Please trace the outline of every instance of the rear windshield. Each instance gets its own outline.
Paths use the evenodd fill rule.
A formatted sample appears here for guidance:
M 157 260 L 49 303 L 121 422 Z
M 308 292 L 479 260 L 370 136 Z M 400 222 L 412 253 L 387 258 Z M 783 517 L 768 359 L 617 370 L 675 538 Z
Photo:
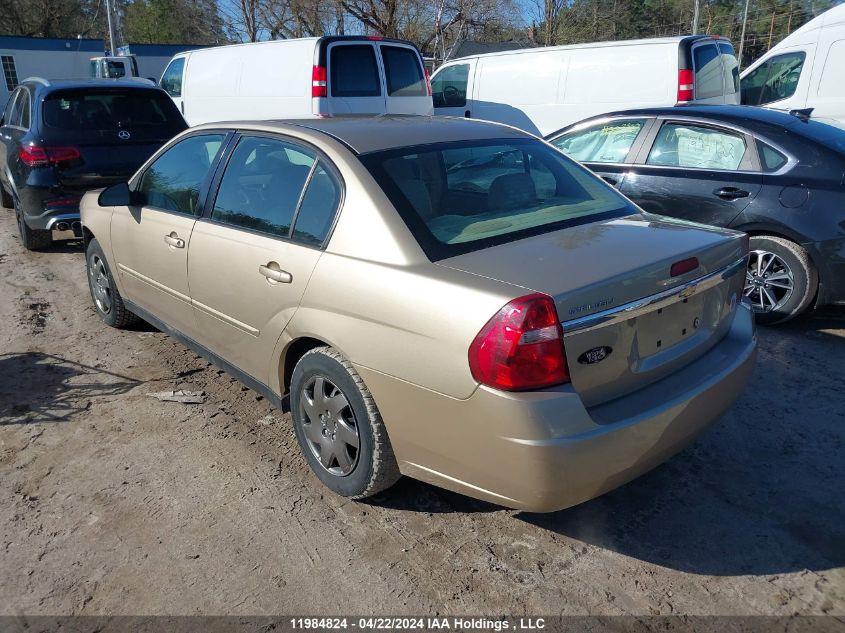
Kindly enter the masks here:
M 505 139 L 504 140 L 466 141 L 379 152 L 363 156 L 362 160 L 399 212 L 430 259 L 437 260 L 573 225 L 637 213 L 637 209 L 618 193 L 587 170 L 537 139 Z
M 121 129 L 131 131 L 141 129 L 161 131 L 163 137 L 170 137 L 186 128 L 185 123 L 172 101 L 165 93 L 157 90 L 131 89 L 109 89 L 95 90 L 58 91 L 47 95 L 43 105 L 43 122 L 50 127 L 70 131 L 108 131 Z

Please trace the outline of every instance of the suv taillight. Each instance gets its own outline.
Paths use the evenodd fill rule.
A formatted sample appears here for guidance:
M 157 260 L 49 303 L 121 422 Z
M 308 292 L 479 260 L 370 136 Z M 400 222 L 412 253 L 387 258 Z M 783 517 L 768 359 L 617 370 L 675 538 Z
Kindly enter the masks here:
M 327 97 L 327 72 L 325 66 L 313 66 L 312 73 L 312 98 Z
M 48 147 L 44 148 L 34 144 L 22 146 L 19 150 L 19 157 L 21 161 L 29 167 L 33 168 L 59 164 L 79 159 L 81 155 L 78 149 L 72 146 Z
M 694 100 L 694 72 L 690 69 L 680 69 L 678 73 L 678 79 L 677 102 L 682 103 L 688 102 Z
M 554 303 L 549 296 L 537 293 L 517 298 L 505 305 L 480 331 L 469 348 L 469 364 L 472 375 L 480 383 L 498 389 L 512 391 L 544 388 L 570 381 L 563 341 L 562 330 Z

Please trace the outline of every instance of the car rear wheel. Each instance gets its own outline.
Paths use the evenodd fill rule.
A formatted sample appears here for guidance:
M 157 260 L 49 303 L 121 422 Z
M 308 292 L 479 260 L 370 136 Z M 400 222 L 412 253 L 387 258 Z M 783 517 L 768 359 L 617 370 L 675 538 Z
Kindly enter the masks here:
M 138 317 L 127 309 L 117 288 L 113 282 L 109 268 L 97 239 L 92 239 L 86 250 L 87 274 L 90 291 L 96 312 L 107 325 L 117 328 L 122 328 L 137 321 Z
M 763 324 L 774 324 L 786 321 L 796 316 L 806 309 L 816 294 L 818 283 L 817 272 L 807 253 L 801 246 L 783 238 L 771 236 L 752 236 L 750 240 L 750 255 L 746 278 L 745 296 L 751 301 L 757 322 Z
M 32 229 L 26 223 L 24 217 L 24 212 L 19 201 L 14 199 L 14 205 L 19 232 L 24 247 L 28 250 L 33 251 L 47 249 L 52 243 L 52 233 L 50 230 Z
M 376 494 L 392 486 L 401 476 L 383 421 L 372 397 L 363 381 L 350 362 L 337 351 L 329 347 L 321 347 L 310 350 L 302 356 L 293 371 L 290 388 L 291 410 L 296 435 L 305 459 L 320 480 L 335 493 L 355 499 L 362 499 Z

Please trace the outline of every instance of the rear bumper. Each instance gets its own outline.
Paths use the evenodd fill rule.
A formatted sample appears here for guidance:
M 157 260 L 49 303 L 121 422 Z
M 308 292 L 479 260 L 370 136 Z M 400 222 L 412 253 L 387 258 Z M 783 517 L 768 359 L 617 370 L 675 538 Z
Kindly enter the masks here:
M 382 412 L 402 473 L 442 487 L 516 509 L 542 512 L 558 510 L 589 500 L 625 483 L 656 466 L 683 448 L 724 413 L 742 392 L 753 369 L 757 344 L 752 311 L 740 304 L 727 335 L 706 354 L 673 375 L 639 391 L 606 404 L 586 409 L 570 385 L 539 392 L 507 393 L 481 387 L 467 400 L 455 400 L 364 368 L 358 368 Z
M 62 222 L 67 223 L 69 228 L 80 222 L 79 201 L 83 192 L 75 191 L 66 191 L 56 188 L 46 188 L 26 186 L 18 191 L 25 222 L 31 229 L 55 229 L 57 223 Z

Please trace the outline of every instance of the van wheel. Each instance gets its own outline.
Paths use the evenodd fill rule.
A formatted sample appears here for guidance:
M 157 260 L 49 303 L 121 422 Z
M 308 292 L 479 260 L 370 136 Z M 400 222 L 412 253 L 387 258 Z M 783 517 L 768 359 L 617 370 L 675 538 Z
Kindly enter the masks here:
M 401 476 L 382 418 L 368 389 L 349 361 L 331 347 L 320 347 L 308 351 L 299 361 L 293 371 L 290 390 L 292 416 L 297 439 L 307 462 L 319 479 L 336 494 L 354 499 L 362 499 L 376 494 L 392 486 Z
M 32 229 L 26 224 L 24 217 L 24 212 L 19 201 L 15 198 L 14 205 L 19 232 L 20 237 L 23 244 L 26 249 L 32 251 L 42 250 L 51 246 L 52 242 L 52 233 L 50 230 Z
M 86 267 L 90 293 L 93 300 L 96 312 L 107 325 L 117 328 L 123 328 L 137 321 L 138 317 L 127 309 L 117 288 L 112 279 L 111 273 L 101 248 L 97 240 L 93 239 L 89 242 L 86 252 Z
M 744 294 L 751 301 L 757 322 L 770 325 L 787 321 L 804 311 L 816 295 L 818 284 L 818 274 L 807 253 L 801 246 L 783 238 L 762 235 L 750 237 L 750 253 Z

